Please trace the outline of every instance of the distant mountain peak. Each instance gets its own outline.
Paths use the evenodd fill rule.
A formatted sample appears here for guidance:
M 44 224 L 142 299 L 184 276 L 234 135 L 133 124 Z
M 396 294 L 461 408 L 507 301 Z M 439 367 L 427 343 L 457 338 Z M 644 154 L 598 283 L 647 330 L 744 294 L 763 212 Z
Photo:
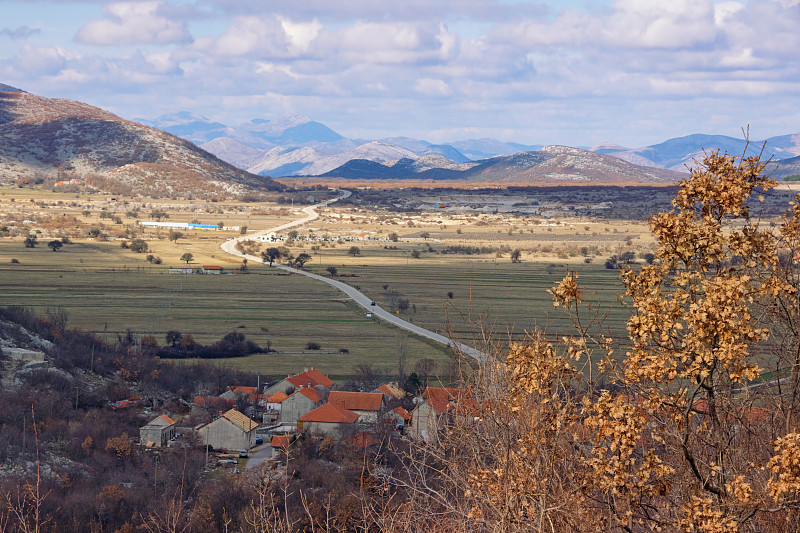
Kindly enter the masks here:
M 609 151 L 623 151 L 630 149 L 619 145 L 612 142 L 605 141 L 598 144 L 590 148 L 590 151 L 594 152 Z

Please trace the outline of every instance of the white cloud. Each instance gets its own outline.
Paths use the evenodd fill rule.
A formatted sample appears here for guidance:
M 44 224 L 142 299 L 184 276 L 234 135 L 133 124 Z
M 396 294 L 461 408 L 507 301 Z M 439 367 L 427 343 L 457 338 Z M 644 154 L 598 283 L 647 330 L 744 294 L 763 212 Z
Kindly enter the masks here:
M 714 18 L 716 26 L 721 27 L 725 25 L 734 15 L 744 9 L 744 5 L 735 1 L 726 1 L 714 4 Z
M 159 74 L 175 74 L 180 72 L 180 65 L 174 60 L 172 52 L 158 52 L 156 53 L 147 54 L 143 57 L 147 63 L 152 66 L 152 71 Z
M 450 96 L 453 92 L 452 90 L 445 81 L 439 79 L 421 78 L 416 81 L 414 88 L 414 90 L 418 93 L 429 96 L 440 97 Z
M 605 23 L 605 28 L 601 29 L 602 35 L 612 45 L 637 47 L 672 48 L 689 47 L 708 43 L 714 40 L 716 33 L 714 21 L 714 8 L 709 0 L 671 0 L 667 2 L 660 0 L 619 0 L 614 4 L 615 12 Z
M 198 40 L 196 48 L 212 56 L 237 56 L 255 58 L 285 59 L 301 57 L 309 53 L 316 38 L 324 26 L 315 21 L 297 23 L 287 19 L 280 19 L 272 14 L 265 16 L 236 16 L 220 37 Z
M 160 44 L 181 43 L 191 41 L 191 36 L 184 22 L 170 20 L 159 13 L 163 3 L 159 1 L 148 1 L 146 2 L 125 2 L 113 3 L 103 7 L 103 11 L 108 19 L 88 21 L 77 33 L 76 40 L 82 43 L 102 46 L 136 44 Z
M 329 36 L 332 46 L 345 61 L 351 64 L 356 63 L 399 64 L 414 65 L 422 63 L 437 62 L 447 59 L 457 48 L 456 38 L 448 33 L 443 26 L 426 23 L 384 22 L 369 22 L 359 21 L 354 24 L 340 29 L 334 34 Z
M 37 85 L 63 80 L 64 87 L 84 87 L 86 101 L 122 93 L 131 101 L 158 102 L 159 109 L 196 105 L 192 110 L 214 114 L 214 104 L 224 100 L 224 113 L 271 115 L 271 110 L 290 108 L 319 120 L 339 121 L 356 132 L 412 122 L 417 132 L 453 131 L 453 138 L 475 123 L 477 136 L 489 131 L 505 135 L 508 127 L 527 136 L 543 131 L 540 141 L 553 142 L 559 133 L 615 127 L 646 132 L 657 124 L 672 124 L 662 107 L 676 113 L 675 128 L 688 128 L 724 100 L 735 110 L 784 109 L 781 124 L 800 113 L 784 111 L 800 103 L 800 96 L 790 95 L 800 81 L 800 66 L 795 57 L 800 47 L 800 0 L 611 0 L 584 8 L 564 8 L 549 0 L 550 9 L 530 3 L 489 0 L 413 0 L 400 4 L 383 0 L 345 2 L 274 0 L 219 0 L 179 5 L 163 0 L 112 3 L 103 8 L 104 18 L 85 23 L 97 7 L 89 6 L 76 26 L 81 43 L 149 45 L 141 52 L 110 47 L 84 55 L 69 53 L 75 44 L 51 41 L 47 23 L 36 37 L 37 48 L 7 40 L 0 59 L 0 72 L 6 81 L 34 91 Z M 609 134 L 602 136 L 619 142 L 635 144 Z M 741 126 L 734 110 L 728 120 Z M 63 89 L 51 84 L 53 96 Z M 0 38 L 15 30 L 0 30 Z M 645 120 L 643 113 L 659 118 Z
M 36 47 L 26 43 L 21 49 L 16 59 L 16 63 L 20 69 L 24 69 L 28 75 L 42 75 L 46 76 L 55 75 L 66 65 L 67 61 L 66 53 L 60 47 Z
M 280 21 L 282 29 L 283 29 L 287 39 L 289 52 L 296 55 L 308 53 L 312 42 L 317 36 L 323 27 L 319 22 L 315 20 L 309 23 L 296 23 L 285 19 Z

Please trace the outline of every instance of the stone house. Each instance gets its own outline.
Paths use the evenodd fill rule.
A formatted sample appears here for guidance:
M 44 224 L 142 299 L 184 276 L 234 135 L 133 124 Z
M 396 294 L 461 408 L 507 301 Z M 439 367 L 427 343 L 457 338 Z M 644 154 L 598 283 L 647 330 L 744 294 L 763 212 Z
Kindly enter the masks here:
M 175 422 L 165 414 L 163 414 L 150 421 L 147 425 L 140 427 L 140 444 L 146 446 L 161 447 L 166 446 L 169 441 L 175 438 Z
M 249 450 L 255 443 L 257 423 L 235 409 L 231 409 L 212 421 L 195 428 L 199 436 L 200 443 L 218 449 L 222 448 L 230 450 Z
M 319 406 L 324 401 L 321 395 L 316 389 L 305 387 L 297 390 L 281 402 L 280 411 L 278 418 L 279 423 L 293 425 L 297 423 L 298 418 Z
M 411 423 L 407 428 L 409 437 L 430 441 L 435 438 L 439 428 L 454 416 L 471 416 L 475 411 L 475 404 L 468 391 L 463 389 L 427 386 L 423 394 L 422 399 L 411 412 Z

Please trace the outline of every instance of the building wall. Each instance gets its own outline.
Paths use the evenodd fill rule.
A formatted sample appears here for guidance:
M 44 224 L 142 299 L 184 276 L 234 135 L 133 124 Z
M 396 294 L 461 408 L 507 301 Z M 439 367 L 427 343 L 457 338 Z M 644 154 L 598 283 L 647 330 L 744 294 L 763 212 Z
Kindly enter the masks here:
M 270 396 L 278 392 L 285 392 L 289 387 L 294 388 L 294 384 L 285 379 L 281 381 L 264 390 L 264 395 Z
M 238 426 L 224 418 L 218 418 L 209 424 L 199 429 L 198 432 L 201 445 L 209 445 L 216 449 L 223 448 L 231 450 L 248 450 L 253 446 L 255 439 L 255 430 L 246 433 Z
M 279 416 L 279 422 L 282 424 L 296 424 L 298 418 L 309 412 L 317 406 L 311 399 L 300 393 L 295 393 L 281 403 L 281 410 Z
M 378 411 L 356 410 L 352 411 L 360 415 L 358 422 L 367 424 L 372 423 L 376 423 L 378 419 Z
M 302 428 L 298 428 L 299 431 L 314 433 L 339 437 L 354 432 L 354 424 L 346 424 L 323 422 L 311 422 L 307 421 L 302 423 Z
M 412 413 L 412 419 L 411 424 L 408 430 L 408 434 L 413 438 L 429 441 L 435 437 L 438 426 L 438 415 L 429 403 L 423 401 L 415 407 Z
M 156 446 L 166 446 L 167 442 L 175 436 L 175 429 L 174 425 L 162 426 L 155 426 L 149 425 L 140 428 L 140 444 L 145 446 L 148 441 L 154 442 Z

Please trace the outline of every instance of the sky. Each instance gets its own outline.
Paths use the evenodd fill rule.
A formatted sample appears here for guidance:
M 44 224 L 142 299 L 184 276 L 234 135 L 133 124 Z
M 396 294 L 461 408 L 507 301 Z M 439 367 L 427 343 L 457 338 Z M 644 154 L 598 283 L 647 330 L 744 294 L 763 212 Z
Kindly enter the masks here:
M 748 125 L 753 140 L 800 131 L 800 0 L 571 0 L 532 2 L 505 0 L 152 0 L 142 1 L 0 0 L 0 82 L 44 96 L 74 99 L 101 107 L 128 119 L 189 111 L 232 126 L 254 118 L 274 119 L 287 114 L 305 115 L 348 137 L 367 139 L 402 136 L 441 142 L 489 137 L 526 144 L 592 146 L 605 141 L 636 148 L 696 132 L 740 137 Z

